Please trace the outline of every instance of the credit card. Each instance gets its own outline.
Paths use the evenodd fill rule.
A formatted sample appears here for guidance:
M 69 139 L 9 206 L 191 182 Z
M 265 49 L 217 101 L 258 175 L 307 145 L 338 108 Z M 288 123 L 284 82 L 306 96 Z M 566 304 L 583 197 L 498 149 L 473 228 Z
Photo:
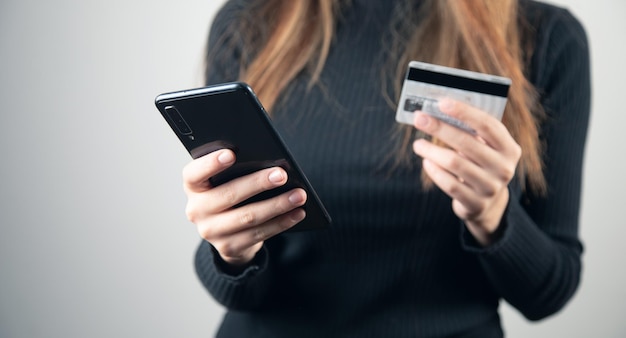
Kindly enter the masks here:
M 508 92 L 511 82 L 509 78 L 415 61 L 410 61 L 403 85 L 401 95 L 396 114 L 396 121 L 402 123 L 413 125 L 414 111 L 421 111 L 463 130 L 472 133 L 476 132 L 462 121 L 451 117 L 438 109 L 438 101 L 444 98 L 448 98 L 468 104 L 484 111 L 501 120 L 507 101 Z

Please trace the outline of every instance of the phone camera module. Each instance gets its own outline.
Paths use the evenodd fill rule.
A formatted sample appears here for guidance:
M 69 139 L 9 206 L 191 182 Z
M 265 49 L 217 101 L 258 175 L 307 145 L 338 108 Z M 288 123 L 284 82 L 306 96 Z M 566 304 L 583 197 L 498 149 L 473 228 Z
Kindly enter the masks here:
M 172 106 L 165 107 L 165 112 L 170 120 L 175 125 L 179 132 L 183 135 L 189 135 L 193 133 L 189 126 L 180 114 L 176 107 Z

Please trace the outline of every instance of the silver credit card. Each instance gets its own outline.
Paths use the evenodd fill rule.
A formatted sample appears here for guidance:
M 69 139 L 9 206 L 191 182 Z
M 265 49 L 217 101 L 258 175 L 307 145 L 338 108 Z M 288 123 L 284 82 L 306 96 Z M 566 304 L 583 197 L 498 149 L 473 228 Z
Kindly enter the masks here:
M 512 80 L 508 78 L 453 68 L 420 62 L 412 61 L 409 65 L 404 82 L 396 114 L 396 121 L 402 123 L 413 125 L 414 111 L 421 111 L 445 122 L 472 133 L 474 132 L 468 125 L 441 112 L 438 108 L 438 100 L 448 98 L 468 104 L 484 111 L 501 120 L 506 105 L 508 92 Z

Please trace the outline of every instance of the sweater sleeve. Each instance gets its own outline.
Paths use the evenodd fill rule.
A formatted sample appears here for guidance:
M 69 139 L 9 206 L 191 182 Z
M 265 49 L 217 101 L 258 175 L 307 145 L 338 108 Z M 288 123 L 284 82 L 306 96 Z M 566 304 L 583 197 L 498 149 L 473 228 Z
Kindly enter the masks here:
M 268 292 L 272 274 L 268 268 L 269 252 L 264 246 L 249 265 L 243 270 L 235 273 L 231 271 L 210 243 L 202 241 L 197 249 L 195 257 L 195 266 L 196 272 L 201 282 L 208 291 L 217 301 L 230 310 L 247 310 L 259 307 Z M 206 85 L 238 80 L 239 73 L 239 61 L 242 41 L 236 31 L 231 29 L 231 25 L 244 5 L 245 1 L 232 0 L 227 2 L 218 13 L 211 25 L 207 47 Z
M 489 280 L 500 295 L 530 320 L 538 320 L 557 312 L 572 298 L 580 281 L 582 245 L 578 236 L 579 211 L 584 150 L 590 111 L 590 71 L 588 45 L 585 32 L 579 22 L 565 10 L 559 10 L 559 14 L 541 28 L 534 63 L 535 84 L 539 90 L 543 106 L 548 118 L 542 126 L 542 134 L 545 141 L 545 172 L 548 188 L 547 196 L 523 195 L 512 190 L 511 198 L 503 220 L 504 231 L 500 240 L 487 248 L 480 248 L 473 243 L 465 228 L 462 236 L 465 249 L 476 253 Z

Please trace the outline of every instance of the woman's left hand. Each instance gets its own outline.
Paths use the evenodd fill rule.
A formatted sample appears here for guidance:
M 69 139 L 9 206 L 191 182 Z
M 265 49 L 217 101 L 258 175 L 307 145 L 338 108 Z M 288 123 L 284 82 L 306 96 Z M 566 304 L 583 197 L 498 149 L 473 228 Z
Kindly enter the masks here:
M 485 112 L 465 104 L 447 99 L 439 101 L 439 110 L 469 125 L 477 133 L 471 134 L 418 111 L 415 114 L 414 127 L 444 142 L 449 148 L 436 145 L 425 139 L 417 139 L 413 145 L 414 152 L 423 158 L 423 169 L 436 185 L 453 199 L 452 206 L 456 215 L 465 222 L 468 229 L 480 244 L 487 246 L 495 240 L 494 236 L 500 224 L 509 199 L 508 185 L 514 176 L 521 154 L 521 148 L 512 137 L 505 126 L 499 121 Z

